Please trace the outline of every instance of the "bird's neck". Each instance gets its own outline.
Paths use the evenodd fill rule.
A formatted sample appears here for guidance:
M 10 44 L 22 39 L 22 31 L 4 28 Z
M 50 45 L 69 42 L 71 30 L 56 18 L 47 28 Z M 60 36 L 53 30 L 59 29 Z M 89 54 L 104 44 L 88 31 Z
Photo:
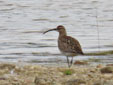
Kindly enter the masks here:
M 66 31 L 60 31 L 59 33 L 59 37 L 66 36 L 67 35 Z

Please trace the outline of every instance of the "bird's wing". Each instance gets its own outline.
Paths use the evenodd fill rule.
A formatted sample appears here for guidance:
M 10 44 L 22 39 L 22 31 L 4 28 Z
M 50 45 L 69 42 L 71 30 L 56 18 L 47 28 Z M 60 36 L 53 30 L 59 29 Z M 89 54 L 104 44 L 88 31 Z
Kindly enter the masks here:
M 62 42 L 62 45 L 63 49 L 66 49 L 63 51 L 67 52 L 79 54 L 83 54 L 81 46 L 79 42 L 77 42 L 79 41 L 69 36 L 64 36 L 64 38 L 60 39 L 60 42 Z M 62 49 L 62 48 L 61 47 L 61 49 Z

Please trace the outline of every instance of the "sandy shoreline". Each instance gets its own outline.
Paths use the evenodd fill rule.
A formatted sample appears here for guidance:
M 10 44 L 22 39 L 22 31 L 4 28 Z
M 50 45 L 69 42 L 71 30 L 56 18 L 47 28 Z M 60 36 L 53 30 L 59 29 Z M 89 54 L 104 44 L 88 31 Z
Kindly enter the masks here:
M 100 65 L 96 66 L 74 66 L 71 68 L 70 69 L 66 67 L 60 67 L 46 66 L 38 65 L 28 64 L 22 65 L 18 64 L 6 63 L 0 63 L 0 85 L 113 85 L 113 66 L 104 66 Z

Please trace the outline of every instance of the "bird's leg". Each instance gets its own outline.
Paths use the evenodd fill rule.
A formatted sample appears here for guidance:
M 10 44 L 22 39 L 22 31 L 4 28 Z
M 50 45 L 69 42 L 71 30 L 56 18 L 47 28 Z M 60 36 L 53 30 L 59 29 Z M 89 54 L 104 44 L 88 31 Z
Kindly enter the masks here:
M 67 58 L 68 67 L 70 67 L 68 55 Z
M 70 63 L 70 68 L 72 66 L 73 62 L 73 56 Z

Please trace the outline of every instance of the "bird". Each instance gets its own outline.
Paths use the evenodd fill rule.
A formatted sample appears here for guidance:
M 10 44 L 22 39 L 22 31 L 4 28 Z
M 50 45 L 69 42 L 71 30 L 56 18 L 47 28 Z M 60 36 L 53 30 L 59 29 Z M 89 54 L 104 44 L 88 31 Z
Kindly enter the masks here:
M 73 57 L 79 55 L 84 55 L 83 51 L 82 50 L 81 46 L 78 40 L 70 36 L 68 36 L 65 28 L 63 25 L 60 25 L 55 28 L 51 29 L 50 29 L 42 33 L 44 34 L 50 31 L 55 31 L 59 32 L 58 41 L 58 47 L 61 53 L 65 56 L 66 56 L 69 69 L 72 65 L 73 63 Z M 69 57 L 71 57 L 71 60 L 69 60 Z

